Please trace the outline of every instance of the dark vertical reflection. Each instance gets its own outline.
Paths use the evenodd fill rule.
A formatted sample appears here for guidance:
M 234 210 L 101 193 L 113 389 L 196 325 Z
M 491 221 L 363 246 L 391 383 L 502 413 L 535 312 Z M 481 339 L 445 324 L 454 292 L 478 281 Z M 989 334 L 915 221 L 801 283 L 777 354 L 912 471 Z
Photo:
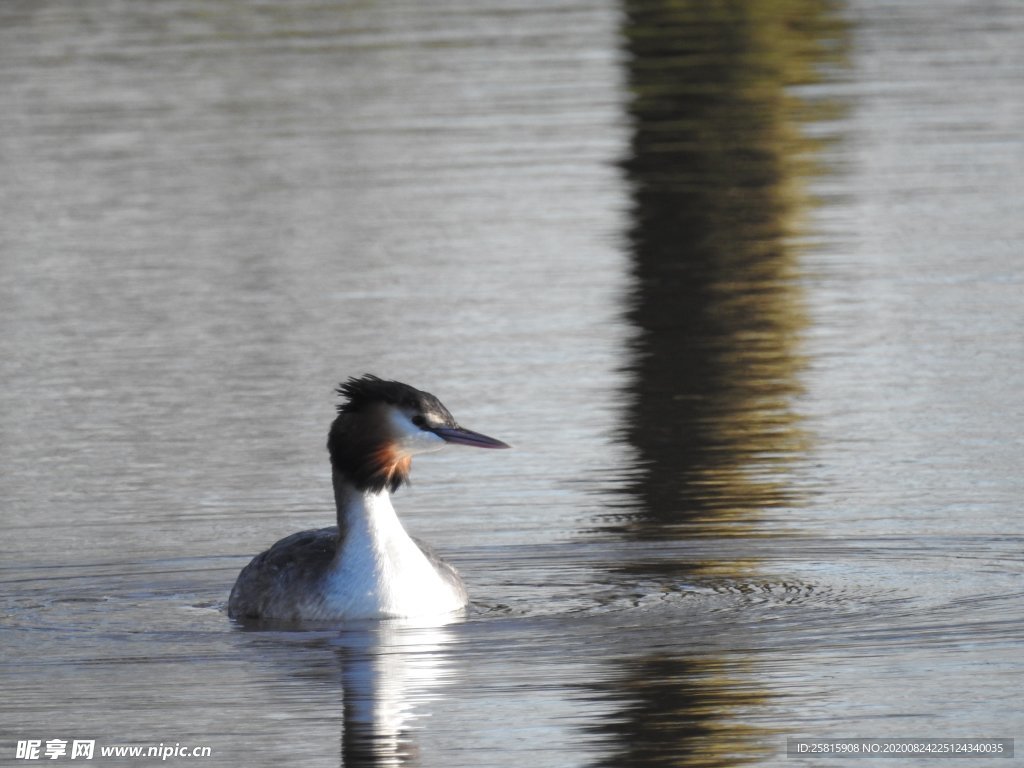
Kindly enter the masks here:
M 608 526 L 630 539 L 659 540 L 744 536 L 770 520 L 772 510 L 800 503 L 790 470 L 804 440 L 790 403 L 799 389 L 799 338 L 804 326 L 796 243 L 806 199 L 800 188 L 816 149 L 800 124 L 818 118 L 826 106 L 796 99 L 791 87 L 813 82 L 837 51 L 843 28 L 827 0 L 624 0 L 624 29 L 633 135 L 630 157 L 623 163 L 633 202 L 629 236 L 636 286 L 626 315 L 638 330 L 631 356 L 624 437 L 639 456 L 637 467 L 624 483 L 622 511 L 609 516 Z M 618 706 L 597 729 L 613 739 L 606 765 L 731 765 L 764 758 L 778 738 L 753 725 L 769 694 L 747 672 L 743 655 L 691 654 L 685 649 L 711 634 L 727 637 L 736 631 L 728 617 L 707 620 L 698 630 L 678 625 L 668 650 L 628 657 L 601 688 Z M 626 581 L 654 574 L 676 583 L 714 569 L 738 579 L 754 579 L 754 563 L 738 559 L 725 563 L 702 562 L 689 556 L 652 562 L 621 562 L 616 567 Z
M 633 356 L 625 438 L 639 452 L 641 470 L 626 485 L 630 515 L 618 520 L 635 537 L 663 537 L 668 527 L 688 526 L 687 534 L 740 534 L 767 509 L 799 501 L 783 477 L 786 464 L 800 448 L 802 437 L 790 407 L 801 362 L 797 340 L 804 323 L 792 237 L 798 232 L 803 201 L 799 181 L 811 159 L 812 143 L 801 134 L 799 123 L 817 114 L 809 103 L 798 104 L 786 88 L 813 80 L 829 49 L 823 41 L 837 39 L 837 23 L 826 0 L 736 0 L 732 2 L 626 0 L 624 29 L 633 127 L 632 154 L 624 164 L 633 199 L 631 245 L 636 281 L 628 316 L 638 330 Z
M 631 661 L 629 665 L 630 686 L 616 694 L 625 697 L 624 706 L 603 730 L 613 734 L 620 748 L 607 756 L 600 764 L 610 766 L 730 766 L 756 760 L 766 751 L 763 730 L 739 720 L 739 713 L 753 710 L 764 696 L 732 677 L 708 656 L 684 659 L 668 654 L 657 654 Z

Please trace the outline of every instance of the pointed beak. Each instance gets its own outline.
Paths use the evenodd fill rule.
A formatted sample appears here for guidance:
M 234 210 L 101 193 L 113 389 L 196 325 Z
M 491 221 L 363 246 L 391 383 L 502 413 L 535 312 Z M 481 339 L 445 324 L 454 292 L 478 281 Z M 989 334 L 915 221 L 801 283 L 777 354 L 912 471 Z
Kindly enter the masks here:
M 449 443 L 465 445 L 480 448 L 491 448 L 502 449 L 511 448 L 508 444 L 485 435 L 458 427 L 435 427 L 431 431 Z

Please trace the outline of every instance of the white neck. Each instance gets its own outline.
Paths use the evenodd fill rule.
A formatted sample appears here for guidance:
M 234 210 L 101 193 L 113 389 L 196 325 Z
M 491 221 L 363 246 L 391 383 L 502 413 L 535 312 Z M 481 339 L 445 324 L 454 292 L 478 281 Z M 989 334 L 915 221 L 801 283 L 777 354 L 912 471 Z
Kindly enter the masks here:
M 406 532 L 393 508 L 388 491 L 362 493 L 337 477 L 335 487 L 338 505 L 339 530 L 342 540 L 326 584 L 327 600 L 340 616 L 372 618 L 420 616 L 447 613 L 463 607 L 464 601 L 438 573 L 436 569 Z

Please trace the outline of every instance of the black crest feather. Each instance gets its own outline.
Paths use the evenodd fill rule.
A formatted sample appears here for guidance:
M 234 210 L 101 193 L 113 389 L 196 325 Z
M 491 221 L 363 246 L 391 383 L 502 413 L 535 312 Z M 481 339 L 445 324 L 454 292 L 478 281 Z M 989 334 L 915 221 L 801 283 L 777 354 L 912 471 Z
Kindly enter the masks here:
M 400 382 L 384 380 L 372 374 L 366 374 L 361 377 L 351 377 L 336 388 L 337 394 L 345 399 L 337 407 L 339 414 L 357 412 L 370 403 L 384 403 L 417 408 L 424 393 L 410 386 Z
M 433 395 L 401 382 L 382 379 L 372 374 L 366 374 L 360 377 L 351 377 L 336 388 L 336 393 L 345 399 L 337 407 L 339 415 L 358 412 L 370 404 L 384 403 L 422 412 L 432 412 L 454 427 L 455 422 L 447 408 Z

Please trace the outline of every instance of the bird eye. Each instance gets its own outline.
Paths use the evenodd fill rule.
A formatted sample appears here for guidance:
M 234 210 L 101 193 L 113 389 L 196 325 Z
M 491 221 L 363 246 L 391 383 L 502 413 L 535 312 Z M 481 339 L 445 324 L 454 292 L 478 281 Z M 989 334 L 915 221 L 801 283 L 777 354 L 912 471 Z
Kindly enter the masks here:
M 416 414 L 411 420 L 414 425 L 421 428 L 425 428 L 427 423 L 425 416 L 421 414 Z

